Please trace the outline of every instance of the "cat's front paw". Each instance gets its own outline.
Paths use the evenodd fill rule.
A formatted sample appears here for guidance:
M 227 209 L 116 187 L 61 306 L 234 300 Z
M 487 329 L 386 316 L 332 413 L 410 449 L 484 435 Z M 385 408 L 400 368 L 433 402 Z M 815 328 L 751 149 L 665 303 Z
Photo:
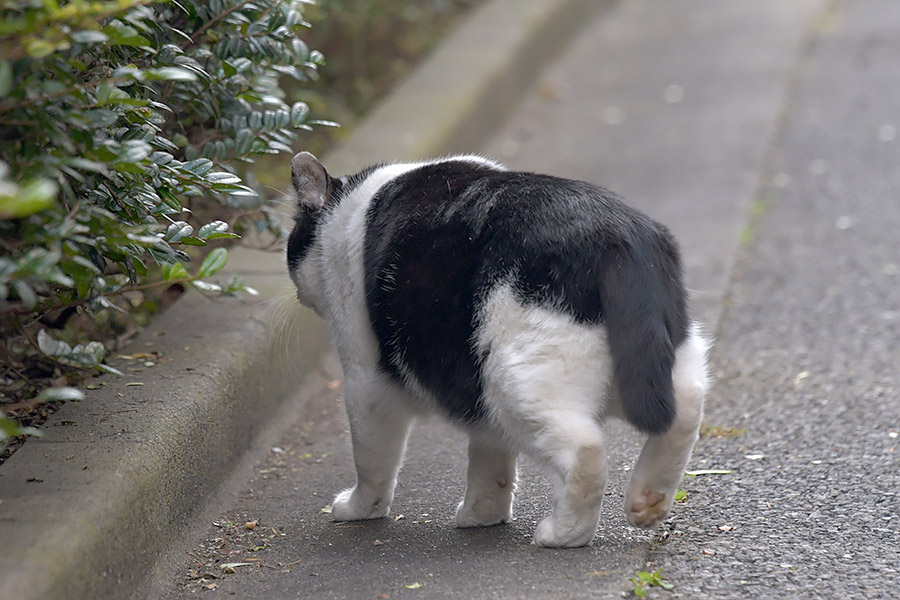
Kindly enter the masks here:
M 666 495 L 649 487 L 644 487 L 639 494 L 629 494 L 625 509 L 627 520 L 634 526 L 646 529 L 656 528 L 667 516 L 672 506 L 673 495 Z
M 348 521 L 374 519 L 385 517 L 390 513 L 390 502 L 382 497 L 365 498 L 363 494 L 359 493 L 358 488 L 350 488 L 339 493 L 332 504 L 332 516 L 335 521 Z

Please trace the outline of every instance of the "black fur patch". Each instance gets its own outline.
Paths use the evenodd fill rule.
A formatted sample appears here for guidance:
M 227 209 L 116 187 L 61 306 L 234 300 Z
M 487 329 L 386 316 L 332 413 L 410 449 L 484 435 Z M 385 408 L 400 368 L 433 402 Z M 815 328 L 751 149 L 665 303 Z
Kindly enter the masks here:
M 305 206 L 298 206 L 297 212 L 294 218 L 295 224 L 289 236 L 287 244 L 287 263 L 289 271 L 294 270 L 306 255 L 314 239 L 319 217 L 322 211 L 315 211 Z
M 432 393 L 452 417 L 469 422 L 482 418 L 480 361 L 473 344 L 475 322 L 482 303 L 495 283 L 510 281 L 523 301 L 561 310 L 583 323 L 606 323 L 617 383 L 629 421 L 643 431 L 662 432 L 672 423 L 675 406 L 671 375 L 675 348 L 685 339 L 688 322 L 677 247 L 666 229 L 625 204 L 608 191 L 586 183 L 527 173 L 501 171 L 470 161 L 452 160 L 420 167 L 388 182 L 374 198 L 368 216 L 365 246 L 366 295 L 372 325 L 381 348 L 381 368 L 402 381 L 401 365 L 405 365 L 422 385 Z

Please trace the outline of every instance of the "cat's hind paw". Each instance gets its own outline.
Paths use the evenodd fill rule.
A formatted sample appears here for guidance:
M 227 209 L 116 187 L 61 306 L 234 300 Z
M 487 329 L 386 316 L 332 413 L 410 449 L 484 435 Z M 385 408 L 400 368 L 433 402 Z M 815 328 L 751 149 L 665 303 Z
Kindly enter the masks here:
M 573 548 L 585 546 L 590 544 L 596 532 L 597 523 L 595 518 L 591 527 L 590 523 L 573 521 L 566 523 L 559 523 L 555 515 L 551 515 L 541 521 L 534 533 L 533 543 L 539 547 L 550 548 Z
M 466 502 L 462 502 L 458 505 L 456 513 L 456 525 L 460 528 L 483 527 L 506 523 L 511 520 L 511 502 L 507 501 L 505 509 L 504 507 L 497 508 L 491 503 L 486 505 L 477 502 L 472 506 L 466 506 Z
M 390 502 L 384 498 L 363 498 L 356 488 L 350 488 L 339 493 L 332 504 L 332 516 L 335 521 L 350 521 L 382 518 L 387 516 L 390 511 Z
M 671 508 L 673 499 L 672 495 L 666 495 L 649 487 L 644 487 L 640 494 L 634 496 L 630 493 L 626 503 L 625 511 L 628 522 L 637 527 L 648 529 L 656 528 L 667 516 Z

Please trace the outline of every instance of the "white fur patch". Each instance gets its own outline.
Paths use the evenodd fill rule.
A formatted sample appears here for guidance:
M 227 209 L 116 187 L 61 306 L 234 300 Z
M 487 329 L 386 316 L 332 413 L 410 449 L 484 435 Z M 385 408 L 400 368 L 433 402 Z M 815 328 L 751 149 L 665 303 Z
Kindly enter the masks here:
M 578 324 L 569 316 L 542 307 L 525 305 L 516 298 L 509 285 L 500 285 L 486 301 L 477 331 L 478 351 L 487 354 L 483 368 L 485 383 L 484 403 L 490 415 L 516 446 L 527 451 L 517 439 L 521 433 L 540 436 L 549 423 L 569 431 L 572 437 L 559 451 L 572 452 L 581 444 L 574 438 L 583 437 L 586 444 L 592 443 L 595 437 L 596 419 L 603 411 L 603 400 L 611 373 L 611 363 L 603 327 Z M 537 441 L 539 445 L 557 445 L 549 439 Z M 552 454 L 553 448 L 545 448 Z

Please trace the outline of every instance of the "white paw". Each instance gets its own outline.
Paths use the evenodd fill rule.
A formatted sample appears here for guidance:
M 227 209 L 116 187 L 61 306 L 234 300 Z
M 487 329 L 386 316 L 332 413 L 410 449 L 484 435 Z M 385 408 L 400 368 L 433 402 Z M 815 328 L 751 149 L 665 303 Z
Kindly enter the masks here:
M 553 515 L 542 520 L 536 529 L 533 538 L 533 543 L 539 547 L 552 548 L 574 548 L 588 545 L 592 540 L 596 531 L 596 519 L 590 527 L 577 527 L 575 523 L 568 527 L 561 527 L 556 522 Z
M 472 506 L 466 506 L 466 502 L 462 502 L 458 505 L 456 513 L 456 521 L 457 527 L 463 528 L 476 527 L 482 527 L 506 523 L 511 520 L 511 502 L 507 502 L 506 508 L 497 508 L 494 502 L 485 503 L 476 501 Z
M 649 487 L 644 487 L 639 494 L 635 495 L 629 493 L 625 509 L 627 520 L 634 526 L 647 529 L 655 528 L 666 518 L 672 506 L 674 494 L 666 495 Z
M 382 518 L 387 516 L 390 511 L 390 502 L 383 498 L 362 498 L 355 487 L 340 492 L 332 503 L 332 516 L 335 521 L 350 521 Z

